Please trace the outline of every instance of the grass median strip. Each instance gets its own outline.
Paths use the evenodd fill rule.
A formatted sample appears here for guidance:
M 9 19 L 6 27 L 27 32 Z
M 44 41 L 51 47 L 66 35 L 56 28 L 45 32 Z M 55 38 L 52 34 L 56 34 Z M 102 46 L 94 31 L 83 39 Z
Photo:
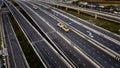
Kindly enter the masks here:
M 77 13 L 77 11 L 70 9 L 67 11 L 64 9 L 66 8 L 59 8 L 62 10 L 71 14 L 75 16 L 90 22 L 91 23 L 92 23 L 98 26 L 110 31 L 119 35 L 120 35 L 120 24 L 115 22 L 110 21 L 103 19 L 100 18 L 94 19 L 94 17 L 84 13 L 80 12 L 80 14 Z
M 9 17 L 12 24 L 14 30 L 18 39 L 22 49 L 24 53 L 29 65 L 30 65 L 30 68 L 44 68 L 43 64 L 42 63 L 39 59 L 35 52 L 34 51 L 32 47 L 29 43 L 28 41 L 21 30 L 17 23 L 11 14 L 9 14 Z

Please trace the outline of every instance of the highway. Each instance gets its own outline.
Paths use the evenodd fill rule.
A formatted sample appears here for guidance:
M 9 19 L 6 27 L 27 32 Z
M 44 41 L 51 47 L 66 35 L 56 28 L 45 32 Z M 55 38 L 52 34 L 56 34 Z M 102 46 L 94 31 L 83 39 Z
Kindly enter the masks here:
M 9 1 L 4 1 L 5 4 L 14 18 L 27 39 L 35 52 L 39 58 L 39 59 L 43 64 L 45 68 L 94 68 L 119 68 L 120 66 L 120 36 L 97 26 L 81 19 L 80 19 L 61 10 L 51 7 L 44 3 L 38 3 L 38 1 L 35 2 L 31 1 L 14 1 L 20 6 L 14 6 L 16 5 L 11 3 L 14 3 Z M 3 25 L 3 29 L 5 36 L 3 39 L 5 38 L 5 43 L 3 43 L 5 47 L 6 48 L 7 48 L 8 55 L 5 54 L 5 58 L 7 63 L 8 68 L 30 68 L 25 57 L 21 47 L 13 29 L 12 26 L 11 22 L 8 17 L 7 13 L 3 11 L 2 16 Z M 69 27 L 70 31 L 66 32 L 57 25 L 59 22 L 63 23 Z M 28 18 L 19 11 L 23 9 L 26 12 L 29 17 Z M 33 8 L 33 5 L 38 7 L 38 9 Z M 95 14 L 97 13 L 93 11 L 92 11 L 89 12 Z M 26 20 L 30 17 L 33 20 Z M 105 16 L 104 14 L 100 13 L 101 15 Z M 111 16 L 109 19 L 113 19 Z M 115 19 L 119 19 L 116 16 Z M 86 10 L 84 10 L 88 12 L 90 11 Z
M 1 9 L 3 2 L 4 1 L 0 1 L 0 9 Z
M 3 25 L 4 25 L 5 35 L 7 46 L 6 44 L 7 47 L 9 60 L 10 66 L 10 68 L 29 68 L 29 66 L 23 52 L 19 43 L 17 39 L 13 29 L 11 23 L 8 18 L 7 13 L 2 13 Z
M 106 35 L 107 35 L 117 40 L 120 41 L 120 36 L 117 35 L 117 36 L 110 32 L 105 30 L 101 28 L 91 24 L 85 22 L 86 22 L 80 19 L 75 17 L 75 16 L 71 16 L 70 14 L 67 14 L 61 11 L 59 11 L 61 13 L 67 15 L 69 17 L 76 20 L 76 21 L 79 21 L 80 23 L 84 24 L 92 28 L 95 29 L 98 31 Z M 56 10 L 57 12 L 58 10 Z M 55 10 L 55 9 L 54 9 Z
M 55 23 L 55 19 L 54 21 L 52 20 L 52 22 L 50 23 L 54 28 L 62 33 L 64 33 L 65 36 L 69 38 L 69 40 L 73 41 L 74 45 L 75 44 L 90 56 L 96 60 L 103 66 L 107 68 L 112 68 L 113 67 L 118 68 L 120 64 L 120 63 L 113 58 L 109 56 L 109 55 L 105 53 L 101 50 L 96 47 L 92 44 L 90 42 L 86 41 L 87 40 L 83 38 L 74 32 L 72 31 L 68 32 L 70 33 L 63 32 L 65 31 L 59 30 L 61 29 L 57 27 L 57 24 L 58 22 Z M 39 15 L 43 15 L 40 17 L 44 17 L 43 18 L 47 20 L 45 21 L 51 21 L 48 19 L 52 19 L 54 19 L 48 16 L 50 15 L 46 15 L 45 13 L 42 13 L 46 11 L 39 12 L 41 11 L 37 12 L 37 9 L 36 11 Z M 50 10 L 46 9 L 48 13 L 48 11 Z M 29 7 L 31 6 L 27 4 Z M 40 4 L 39 7 L 41 7 Z M 45 9 L 44 6 L 43 8 Z
M 82 9 L 95 12 L 102 13 L 109 15 L 120 17 L 120 15 L 116 13 L 104 12 L 106 11 L 92 9 L 90 8 L 86 8 L 80 7 L 78 8 Z M 77 5 L 76 7 L 78 7 Z
M 113 35 L 114 34 L 108 31 L 104 30 L 102 28 L 100 28 L 94 25 L 91 25 L 91 24 L 84 22 L 83 20 L 79 19 L 78 18 L 76 19 L 77 18 L 63 12 L 65 12 L 59 11 L 60 12 L 66 15 L 69 17 L 73 19 L 74 19 L 85 25 L 84 24 L 92 28 L 97 30 L 97 31 L 102 32 L 103 34 L 105 34 L 117 40 L 120 41 L 120 36 L 117 35 L 117 36 L 116 35 Z M 54 9 L 55 10 L 55 9 Z M 57 11 L 58 11 L 58 10 Z
M 37 30 L 31 25 L 27 19 L 23 16 L 22 15 L 11 3 L 5 2 L 10 11 L 16 20 L 21 29 L 24 33 L 30 43 L 40 59 L 43 63 L 45 67 L 54 68 L 71 68 L 71 67 L 64 59 L 53 47 L 49 44 L 45 38 L 43 38 L 41 34 L 37 32 Z
M 79 7 L 67 5 L 62 3 L 58 3 L 50 2 L 41 1 L 42 2 L 49 4 L 54 5 L 65 7 L 77 10 L 79 10 L 86 13 L 97 14 L 100 16 L 101 16 L 105 19 L 112 21 L 116 21 L 114 22 L 120 23 L 119 20 L 120 22 L 120 20 L 119 16 L 112 15 L 110 14 L 102 13 L 94 11 L 89 10 L 89 12 L 87 8 L 87 10 Z M 40 1 L 36 1 L 36 2 L 40 2 Z M 109 18 L 110 18 L 110 19 L 109 20 Z
M 90 30 L 91 27 L 90 28 L 88 28 L 90 25 L 86 25 L 86 24 L 84 24 L 85 22 L 81 21 L 81 20 L 77 21 L 77 23 L 74 22 L 74 21 L 72 21 L 72 20 L 77 20 L 75 18 L 73 19 L 72 17 L 71 19 L 68 19 L 69 18 L 63 17 L 62 15 L 57 15 L 57 17 L 66 23 L 69 24 L 69 23 L 72 23 L 69 25 L 75 28 L 86 35 L 89 36 L 89 33 L 87 31 L 91 32 L 92 33 L 93 37 L 91 37 L 93 39 L 108 47 L 116 52 L 120 54 L 120 50 L 119 49 L 120 49 L 120 46 L 119 46 L 120 44 L 119 44 L 120 42 L 118 44 L 116 44 L 117 43 L 116 41 L 113 41 L 111 39 L 108 38 L 108 39 L 105 36 L 106 35 L 105 33 L 102 33 L 103 31 L 102 30 L 101 31 L 99 31 L 99 34 L 97 29 L 95 29 L 95 27 L 92 27 L 92 29 Z M 112 37 L 107 35 L 108 37 Z M 112 34 L 109 34 L 113 36 Z M 65 15 L 64 13 L 63 15 Z M 67 17 L 69 17 L 68 15 Z M 119 38 L 118 36 L 117 38 Z M 79 24 L 76 24 L 79 23 Z M 104 41 L 104 40 L 106 40 Z M 72 20 L 71 19 L 72 19 Z M 82 23 L 82 24 L 81 24 Z M 79 25 L 80 24 L 80 25 Z M 85 26 L 84 25 L 85 25 Z M 105 31 L 104 31 L 105 32 Z
M 92 11 L 93 13 L 89 12 L 89 14 L 93 14 L 93 16 L 95 11 L 96 12 L 102 14 L 104 14 L 100 16 L 107 17 L 109 20 L 109 18 L 115 20 L 112 18 L 108 16 L 104 16 L 107 15 L 109 15 L 117 17 L 120 17 L 120 14 L 117 14 L 108 12 L 96 10 L 88 8 L 84 8 L 76 6 L 74 7 L 76 7 L 83 10 Z M 115 19 L 118 23 L 120 21 L 117 19 Z M 86 13 L 88 13 L 87 11 Z
M 115 14 L 107 12 L 101 12 L 93 10 L 86 9 L 84 8 L 76 7 L 76 8 L 84 10 L 81 12 L 83 12 L 90 15 L 95 16 L 95 13 L 98 14 L 98 17 L 108 20 L 115 22 L 120 23 L 120 17 L 119 19 L 120 15 L 119 14 Z M 89 11 L 91 12 L 86 12 Z
M 105 46 L 111 49 L 119 54 L 120 54 L 120 49 L 119 51 L 120 47 L 119 44 L 120 46 L 119 42 L 120 44 L 120 38 L 117 36 L 113 34 L 100 29 L 99 28 L 87 23 L 84 21 L 74 17 L 62 12 L 58 12 L 57 10 L 52 10 L 54 11 L 49 11 L 49 13 L 53 14 L 58 18 L 62 20 L 62 21 L 66 23 L 71 27 L 71 26 L 83 33 L 88 36 L 89 36 L 88 30 L 90 32 L 91 32 L 93 37 L 90 37 L 90 38 L 95 40 L 95 41 L 99 42 Z M 47 9 L 43 9 L 47 11 L 49 10 Z
M 75 66 L 76 67 L 84 67 L 85 68 L 90 67 L 94 68 L 93 64 L 91 63 L 87 60 L 85 59 L 87 58 L 83 58 L 85 57 L 81 55 L 73 46 L 73 44 L 71 44 L 67 43 L 67 41 L 61 37 L 58 33 L 54 28 L 50 27 L 48 23 L 57 22 L 57 21 L 50 19 L 52 18 L 48 19 L 50 18 L 46 19 L 50 21 L 49 22 L 42 20 L 44 19 L 39 19 L 39 15 L 38 17 L 34 12 L 36 12 L 40 14 L 40 16 L 43 16 L 41 12 L 38 11 L 40 10 L 32 11 L 35 10 L 31 7 L 33 6 L 28 4 L 30 8 L 24 4 L 16 1 L 16 3 L 18 3 L 29 15 L 36 23 L 40 28 L 40 30 L 41 28 L 44 32 L 52 41 L 65 55 L 66 57 L 67 55 L 67 57 Z

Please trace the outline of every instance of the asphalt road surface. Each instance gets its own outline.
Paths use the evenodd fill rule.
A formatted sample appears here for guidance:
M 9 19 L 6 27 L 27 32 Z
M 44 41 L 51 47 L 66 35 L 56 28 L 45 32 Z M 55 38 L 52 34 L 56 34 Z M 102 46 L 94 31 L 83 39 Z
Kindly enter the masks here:
M 7 14 L 5 13 L 2 14 L 2 15 L 4 27 L 5 29 L 5 35 L 7 46 L 9 60 L 10 64 L 10 68 L 29 68 L 28 64 L 24 55 L 24 53 L 23 53 L 19 43 L 16 37 L 12 27 L 10 23 L 11 23 L 8 18 Z
M 71 44 L 69 44 L 62 38 L 55 32 L 57 31 L 54 31 L 54 30 L 49 27 L 51 26 L 47 26 L 49 25 L 45 23 L 47 22 L 44 22 L 40 19 L 29 9 L 23 4 L 18 2 L 19 6 L 20 4 L 22 8 L 26 10 L 31 17 L 36 21 L 39 26 L 48 36 L 56 45 L 67 57 L 71 60 L 76 67 L 93 67 L 93 65 L 82 56 L 72 47 L 69 45 Z M 39 10 L 37 10 L 35 11 L 39 13 Z M 31 8 L 32 10 L 32 7 L 33 6 L 29 5 Z M 51 23 L 51 22 L 52 21 L 48 22 Z
M 18 10 L 14 8 L 14 6 L 10 3 L 6 2 L 8 6 L 9 9 L 15 18 L 17 22 L 18 21 L 19 26 L 20 26 L 28 38 L 31 43 L 38 53 L 39 55 L 37 56 L 40 56 L 47 67 L 58 68 L 60 67 L 65 68 L 70 67 L 66 61 L 55 51 L 57 50 L 54 50 L 52 46 L 37 32 L 33 27 L 33 26 L 29 24 L 27 20 L 22 16 Z
M 63 21 L 68 24 L 71 23 L 70 26 L 71 26 L 82 32 L 86 35 L 89 36 L 89 33 L 87 31 L 91 32 L 93 37 L 90 37 L 93 39 L 99 42 L 105 46 L 120 54 L 120 46 L 112 41 L 109 40 L 111 39 L 106 39 L 105 37 L 95 33 L 94 32 L 90 30 L 85 28 L 86 27 L 84 26 L 89 27 L 96 30 L 96 31 L 100 31 L 99 32 L 104 34 L 117 40 L 120 41 L 120 37 L 117 36 L 111 33 L 109 33 L 105 31 L 93 26 L 93 25 L 87 23 L 79 19 L 73 17 L 67 14 L 61 12 L 62 14 L 67 16 L 68 17 L 72 18 L 74 20 L 78 21 L 78 22 L 83 24 L 84 25 L 79 25 L 73 22 L 72 20 L 65 17 L 59 14 L 49 10 L 41 6 L 41 8 L 42 8 L 47 11 L 54 15 Z
M 108 55 L 96 47 L 92 44 L 88 42 L 84 39 L 79 36 L 73 32 L 68 32 L 70 33 L 66 33 L 66 36 L 71 40 L 82 49 L 91 56 L 99 62 L 99 63 L 105 67 L 111 67 L 109 68 L 113 67 L 117 67 L 118 68 L 120 63 L 113 58 Z M 58 28 L 56 24 L 58 23 L 53 22 L 49 23 L 52 24 L 54 27 L 55 28 L 57 29 Z M 41 16 L 46 18 L 44 19 L 48 19 L 47 20 L 51 18 L 47 15 L 46 15 Z M 65 31 L 61 32 L 64 33 L 64 32 Z M 48 11 L 47 8 L 46 10 Z M 41 7 L 40 5 L 39 7 Z M 44 14 L 43 12 L 42 14 Z M 59 28 L 58 30 L 60 30 Z

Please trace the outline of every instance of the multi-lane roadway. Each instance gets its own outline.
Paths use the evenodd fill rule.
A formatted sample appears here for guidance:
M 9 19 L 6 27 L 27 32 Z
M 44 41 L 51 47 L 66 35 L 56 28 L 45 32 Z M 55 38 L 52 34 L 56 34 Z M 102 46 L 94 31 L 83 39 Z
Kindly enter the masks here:
M 73 32 L 69 32 L 71 33 L 66 33 L 66 36 L 77 45 L 82 49 L 88 54 L 90 55 L 88 56 L 94 57 L 98 62 L 99 60 L 99 62 L 102 66 L 106 67 L 110 66 L 108 67 L 117 67 L 119 64 L 119 62 L 115 60 L 115 59 L 111 57 L 107 54 L 105 53 L 101 50 L 96 47 L 92 44 L 88 42 L 84 39 L 83 40 L 80 36 L 79 38 L 79 35 Z M 46 21 L 50 22 L 50 18 L 51 20 L 52 18 L 48 16 L 50 14 L 46 15 L 45 13 L 42 13 L 42 12 L 46 12 L 44 11 L 43 11 L 40 13 L 40 12 L 38 9 L 36 12 L 45 19 L 46 19 Z M 55 21 L 52 20 L 51 25 L 52 23 L 52 27 L 53 25 L 56 30 L 58 27 L 56 27 L 57 22 L 56 24 Z M 51 10 L 46 9 L 43 7 L 42 6 L 40 8 L 40 6 L 39 4 L 40 9 L 42 7 L 42 9 L 46 10 L 46 11 L 50 12 Z M 32 6 L 31 6 L 26 3 L 28 6 L 32 8 Z M 57 16 L 61 16 L 59 15 L 61 14 L 57 15 Z M 66 19 L 65 16 L 64 18 Z M 99 55 L 94 55 L 97 54 Z M 37 12 L 38 10 L 39 12 Z M 52 13 L 54 13 L 53 11 Z M 63 19 L 62 21 L 64 21 Z M 94 51 L 95 50 L 97 51 Z M 100 57 L 97 57 L 98 56 Z M 106 58 L 108 59 L 105 59 Z M 112 62 L 114 63 L 111 63 Z
M 109 56 L 110 56 L 103 52 L 103 51 L 100 50 L 101 50 L 95 47 L 93 44 L 86 42 L 86 40 L 80 40 L 81 39 L 81 37 L 79 38 L 79 36 L 73 32 L 73 33 L 66 33 L 67 35 L 66 35 L 71 41 L 73 41 L 76 45 L 80 45 L 84 47 L 86 46 L 86 48 L 89 48 L 89 49 L 84 49 L 84 48 L 82 48 L 79 46 L 81 49 L 84 49 L 84 50 L 86 53 L 93 53 L 93 55 L 96 54 L 98 52 L 99 53 L 99 57 L 97 56 L 94 57 L 94 59 L 99 58 L 101 59 L 101 56 L 103 60 L 98 62 L 101 63 L 102 65 L 107 67 L 107 66 L 114 67 L 114 66 L 118 66 L 119 65 L 119 62 L 117 61 L 115 59 Z M 55 21 L 52 20 L 52 18 L 47 15 L 45 15 L 45 13 L 43 13 L 42 12 L 40 13 L 40 11 L 38 10 L 36 11 L 38 14 L 41 15 L 44 19 L 48 20 L 48 22 L 50 22 L 51 24 L 54 24 L 54 27 L 56 27 L 55 29 L 57 29 L 58 27 L 56 27 L 56 25 L 57 23 L 55 23 Z M 115 60 L 115 62 L 114 62 L 115 64 L 113 64 L 113 66 L 110 66 L 111 64 L 109 65 L 109 63 L 111 63 L 111 60 L 114 61 Z M 96 53 L 94 53 L 92 52 L 92 50 L 96 49 L 96 51 L 93 51 L 96 52 Z M 107 58 L 108 59 L 108 57 L 109 57 L 109 60 L 107 62 L 105 58 Z M 33 7 L 26 3 L 27 5 L 32 8 Z M 89 45 L 93 47 L 88 47 Z M 82 41 L 83 43 L 80 43 Z M 97 59 L 97 62 L 99 59 Z M 105 64 L 105 63 L 108 63 L 108 64 Z M 48 9 L 46 9 L 48 11 Z M 37 11 L 39 11 L 38 13 Z M 52 20 L 52 22 L 50 22 Z M 98 50 L 100 50 L 99 52 Z M 89 54 L 91 56 L 91 54 Z M 103 54 L 103 56 L 101 54 Z M 78 40 L 76 41 L 76 40 Z M 103 57 L 105 57 L 103 58 Z M 110 62 L 108 63 L 108 62 Z M 44 8 L 45 9 L 45 8 Z M 41 10 L 41 9 L 40 9 Z M 44 12 L 45 12 L 45 11 Z M 63 33 L 63 32 L 62 32 Z M 81 44 L 82 44 L 82 45 Z M 88 46 L 87 46 L 88 45 Z M 87 51 L 87 52 L 86 51 Z M 100 52 L 100 53 L 99 53 Z M 102 53 L 101 52 L 102 52 Z M 92 56 L 93 57 L 93 56 Z M 96 58 L 95 57 L 96 57 Z
M 81 32 L 88 36 L 89 36 L 89 32 L 90 33 L 92 34 L 92 38 L 90 35 L 91 39 L 92 39 L 102 44 L 103 45 L 105 45 L 102 47 L 109 48 L 114 51 L 118 53 L 119 55 L 120 51 L 119 52 L 120 45 L 119 47 L 120 43 L 120 37 L 117 35 L 112 34 L 114 33 L 107 32 L 107 31 L 100 28 L 94 25 L 87 23 L 85 23 L 87 22 L 80 19 L 74 17 L 66 13 L 62 12 L 59 11 L 59 13 L 57 10 L 56 10 L 49 11 L 51 14 L 55 14 L 54 15 L 65 23 L 69 25 L 71 27 L 73 27 L 79 31 L 77 32 Z M 48 10 L 47 8 L 46 10 L 47 12 Z
M 3 2 L 4 1 L 0 1 L 0 9 L 1 9 Z
M 98 14 L 99 17 L 112 21 L 119 23 L 120 23 L 120 17 L 119 19 L 120 16 L 114 15 L 116 14 L 107 13 L 103 12 L 105 13 L 101 12 L 100 12 L 88 9 L 77 7 L 79 6 L 74 6 L 68 5 L 61 3 L 53 2 L 49 2 L 45 1 L 47 2 L 43 1 L 42 2 L 53 5 L 60 6 L 72 9 L 76 10 L 80 10 L 80 11 L 91 15 L 91 13 L 94 17 L 95 14 Z M 38 0 L 37 2 L 39 2 Z
M 6 46 L 8 47 L 6 47 L 8 52 L 8 56 L 6 56 L 10 59 L 8 59 L 9 61 L 8 65 L 7 63 L 8 67 L 13 68 L 22 68 L 20 67 L 25 68 L 29 68 L 29 66 L 23 52 L 22 51 L 21 47 L 18 40 L 17 39 L 13 29 L 11 23 L 8 18 L 7 13 L 4 13 L 3 11 L 2 16 L 3 21 L 5 36 L 6 42 Z M 5 57 L 4 55 L 4 59 L 7 59 Z
M 26 16 L 20 12 L 16 6 L 10 2 L 6 1 L 4 1 L 10 12 L 11 13 L 27 39 L 37 55 L 45 67 L 60 68 L 58 67 L 66 68 L 70 68 L 74 67 L 80 68 L 78 67 L 86 68 L 90 67 L 91 68 L 98 68 L 102 67 L 109 68 L 119 68 L 120 66 L 120 36 L 117 35 L 101 28 L 89 23 L 90 22 L 85 21 L 67 13 L 63 11 L 53 8 L 48 5 L 44 3 L 40 3 L 42 4 L 36 2 L 14 1 L 19 5 L 19 9 L 23 9 L 31 19 L 33 21 L 27 20 Z M 2 18 L 3 18 L 3 22 L 5 35 L 5 39 L 8 49 L 8 54 L 10 66 L 10 68 L 29 68 L 29 66 L 27 62 L 20 46 L 19 42 L 16 37 L 10 21 L 6 13 L 3 13 Z M 59 22 L 63 23 L 69 27 L 70 31 L 68 32 L 66 32 L 57 26 L 57 23 L 61 23 Z M 33 5 L 38 7 L 37 9 L 33 8 Z
M 42 37 L 40 33 L 38 33 L 36 29 L 32 26 L 26 18 L 24 18 L 22 14 L 14 7 L 12 3 L 6 2 L 5 3 L 9 9 L 15 19 L 22 30 L 32 46 L 35 51 L 39 57 L 40 59 L 43 63 L 45 67 L 59 68 L 60 67 L 65 68 L 69 67 L 71 68 L 71 66 L 57 51 L 51 46 L 53 45 L 50 45 L 46 39 Z
M 33 11 L 34 9 L 33 10 L 32 5 L 27 4 L 31 7 L 29 9 L 27 5 L 26 7 L 25 4 L 18 2 L 17 2 L 29 15 L 36 23 L 38 26 L 39 24 L 40 30 L 41 28 L 52 41 L 65 55 L 66 56 L 70 59 L 68 60 L 72 60 L 70 61 L 74 63 L 73 64 L 77 67 L 83 67 L 81 66 L 86 67 L 90 67 L 88 66 L 92 67 L 92 64 L 80 55 L 77 50 L 74 49 L 74 46 L 72 46 L 66 42 L 63 38 L 59 36 L 58 31 L 50 26 L 48 23 L 53 23 L 51 22 L 57 23 L 57 21 L 47 18 L 49 19 L 49 22 L 45 21 L 44 19 L 40 17 L 41 18 L 42 19 L 38 19 L 39 17 L 40 16 L 38 16 L 34 13 L 37 12 L 40 14 L 43 14 L 40 12 L 38 11 L 40 10 Z M 44 23 L 41 23 L 43 19 Z M 42 16 L 44 15 L 40 15 Z

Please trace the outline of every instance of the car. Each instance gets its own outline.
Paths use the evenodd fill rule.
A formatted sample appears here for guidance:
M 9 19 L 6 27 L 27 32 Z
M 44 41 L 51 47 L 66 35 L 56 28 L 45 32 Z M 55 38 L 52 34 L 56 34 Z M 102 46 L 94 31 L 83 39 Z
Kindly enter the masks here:
M 4 53 L 2 56 L 3 57 L 5 57 Z
M 114 13 L 119 13 L 116 11 L 114 11 Z
M 90 37 L 94 37 L 90 31 L 86 31 Z
M 93 33 L 89 33 L 90 38 L 91 37 L 95 37 L 91 34 Z

